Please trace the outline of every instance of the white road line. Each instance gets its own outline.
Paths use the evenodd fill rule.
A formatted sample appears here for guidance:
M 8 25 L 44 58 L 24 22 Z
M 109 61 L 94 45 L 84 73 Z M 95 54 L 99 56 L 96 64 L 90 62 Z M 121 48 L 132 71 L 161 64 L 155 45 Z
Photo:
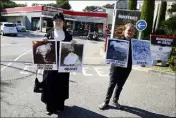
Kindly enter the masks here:
M 23 56 L 32 51 L 33 50 L 30 50 L 26 51 L 26 52 L 22 54 L 14 60 L 12 61 L 17 61 L 19 59 Z M 6 66 L 5 66 L 2 68 L 1 69 L 2 72 L 6 67 L 10 66 L 13 62 L 8 63 Z

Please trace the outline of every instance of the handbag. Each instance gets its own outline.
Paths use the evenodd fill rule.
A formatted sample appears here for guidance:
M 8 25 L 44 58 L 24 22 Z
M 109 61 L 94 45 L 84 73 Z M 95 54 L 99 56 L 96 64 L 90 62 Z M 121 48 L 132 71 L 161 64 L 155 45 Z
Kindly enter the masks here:
M 34 85 L 34 89 L 33 92 L 38 93 L 42 93 L 44 90 L 44 82 L 42 81 L 43 82 L 39 82 L 37 75 L 38 75 L 38 68 L 36 71 L 36 76 Z

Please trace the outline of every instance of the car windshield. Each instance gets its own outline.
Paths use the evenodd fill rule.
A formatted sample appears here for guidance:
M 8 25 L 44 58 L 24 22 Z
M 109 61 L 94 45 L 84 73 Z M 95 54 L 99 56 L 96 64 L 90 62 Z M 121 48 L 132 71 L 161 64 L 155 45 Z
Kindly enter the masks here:
M 9 27 L 15 27 L 15 24 L 4 24 L 4 26 Z

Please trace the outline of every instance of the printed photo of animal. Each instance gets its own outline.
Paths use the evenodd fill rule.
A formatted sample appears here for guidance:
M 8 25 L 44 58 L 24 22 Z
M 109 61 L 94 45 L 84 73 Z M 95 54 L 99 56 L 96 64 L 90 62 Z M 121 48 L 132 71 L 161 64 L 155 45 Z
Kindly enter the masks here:
M 33 42 L 33 50 L 34 64 L 56 64 L 56 55 L 55 42 L 53 41 L 46 41 L 48 42 L 44 41 L 35 41 L 37 42 Z

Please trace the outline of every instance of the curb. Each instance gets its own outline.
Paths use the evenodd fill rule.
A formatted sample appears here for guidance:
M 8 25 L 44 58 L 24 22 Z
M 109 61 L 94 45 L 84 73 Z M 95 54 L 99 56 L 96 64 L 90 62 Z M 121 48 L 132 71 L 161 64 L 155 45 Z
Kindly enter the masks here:
M 175 80 L 176 78 L 176 73 L 165 72 L 152 69 L 152 68 L 143 67 L 139 66 L 133 66 L 132 69 L 140 71 L 149 73 L 153 73 L 161 75 L 174 76 L 175 76 Z M 105 60 L 106 52 L 105 54 L 104 49 L 101 49 L 100 52 L 100 56 L 102 56 Z

